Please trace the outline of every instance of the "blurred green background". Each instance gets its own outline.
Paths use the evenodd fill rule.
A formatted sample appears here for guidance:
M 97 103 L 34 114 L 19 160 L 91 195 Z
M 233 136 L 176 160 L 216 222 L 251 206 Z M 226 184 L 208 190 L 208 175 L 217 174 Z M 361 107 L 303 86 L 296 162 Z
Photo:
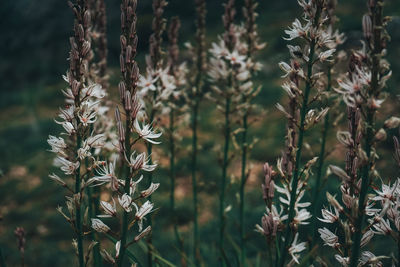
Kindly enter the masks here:
M 5 0 L 0 2 L 0 194 L 0 245 L 9 266 L 16 266 L 19 260 L 16 242 L 13 232 L 16 226 L 24 227 L 27 233 L 26 262 L 28 266 L 67 266 L 75 263 L 71 246 L 72 232 L 66 222 L 55 210 L 58 205 L 64 205 L 64 190 L 48 180 L 47 174 L 52 171 L 52 156 L 46 141 L 48 134 L 58 134 L 60 129 L 53 120 L 63 100 L 60 90 L 66 86 L 61 79 L 68 66 L 69 37 L 72 29 L 72 13 L 64 0 Z M 246 213 L 246 226 L 248 238 L 248 256 L 250 263 L 263 258 L 266 250 L 264 239 L 252 230 L 264 211 L 260 185 L 262 181 L 261 167 L 264 161 L 275 163 L 283 145 L 285 128 L 281 115 L 275 111 L 274 105 L 281 98 L 279 61 L 288 59 L 286 43 L 282 38 L 284 30 L 301 12 L 295 0 L 260 1 L 258 23 L 261 40 L 267 42 L 269 46 L 258 56 L 264 67 L 256 81 L 264 87 L 256 101 L 267 112 L 253 128 L 251 134 L 260 140 L 251 154 L 253 169 L 247 188 Z M 213 149 L 220 139 L 221 133 L 217 124 L 218 114 L 210 108 L 211 104 L 204 101 L 202 106 L 199 162 L 200 194 L 201 251 L 206 266 L 215 266 L 219 179 L 220 169 Z M 174 220 L 168 207 L 169 183 L 167 164 L 162 164 L 154 176 L 162 185 L 155 195 L 156 206 L 160 208 L 154 217 L 155 225 L 153 236 L 156 247 L 162 256 L 175 263 L 179 263 L 179 255 L 173 240 L 172 222 L 176 220 L 184 237 L 186 250 L 191 253 L 191 222 L 192 214 L 189 152 L 188 147 L 190 140 L 183 138 L 179 155 L 177 179 L 178 216 Z M 348 36 L 344 49 L 356 48 L 360 45 L 362 16 L 366 9 L 365 0 L 339 0 L 337 12 L 339 19 L 338 28 Z M 394 17 L 388 28 L 392 39 L 388 47 L 388 59 L 392 66 L 393 74 L 388 87 L 391 96 L 399 94 L 400 76 L 400 2 L 396 0 L 387 0 L 385 14 Z M 116 95 L 119 76 L 118 60 L 119 54 L 119 0 L 107 0 L 109 62 L 111 78 L 111 94 Z M 193 40 L 195 12 L 192 0 L 171 0 L 166 10 L 166 18 L 177 15 L 182 19 L 181 44 Z M 141 0 L 138 7 L 139 61 L 142 70 L 151 30 L 152 13 L 150 0 Z M 235 255 L 235 243 L 238 239 L 237 186 L 233 179 L 228 189 L 229 201 L 234 206 L 228 216 L 229 238 L 227 249 L 233 260 L 233 265 L 237 266 Z M 216 35 L 222 32 L 221 17 L 222 11 L 222 0 L 208 0 L 207 5 L 207 39 L 209 43 L 216 40 Z M 379 146 L 387 160 L 379 160 L 379 166 L 383 177 L 389 178 L 398 175 L 391 158 L 391 139 Z M 384 118 L 391 114 L 399 116 L 399 107 L 395 97 L 389 97 L 388 103 L 380 115 Z M 308 136 L 313 152 L 318 152 L 319 127 Z M 332 175 L 324 188 L 336 192 L 339 183 Z M 166 141 L 158 152 L 159 157 L 166 157 Z M 238 164 L 235 160 L 231 166 L 231 174 L 238 174 Z M 330 160 L 341 164 L 340 153 L 334 153 Z M 331 130 L 329 146 L 335 146 L 335 132 Z M 374 248 L 377 252 L 387 253 L 387 246 Z M 241 10 L 242 0 L 237 0 L 237 8 Z M 143 252 L 139 249 L 135 251 L 139 256 Z M 332 261 L 332 255 L 327 254 L 327 259 Z M 239 11 L 237 18 L 243 17 Z

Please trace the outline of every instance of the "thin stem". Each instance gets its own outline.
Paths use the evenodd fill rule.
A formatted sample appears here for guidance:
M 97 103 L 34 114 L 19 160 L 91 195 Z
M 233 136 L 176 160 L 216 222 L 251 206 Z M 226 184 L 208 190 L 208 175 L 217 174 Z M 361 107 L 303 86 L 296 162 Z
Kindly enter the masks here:
M 129 213 L 124 210 L 123 217 L 122 228 L 121 241 L 120 254 L 117 262 L 117 266 L 120 267 L 122 266 L 124 257 L 125 255 L 127 240 L 128 226 Z M 125 146 L 126 152 L 125 150 L 126 155 L 130 155 L 131 154 L 130 133 L 130 126 L 131 122 L 129 117 L 126 118 L 125 137 Z M 129 193 L 130 189 L 131 177 L 132 176 L 130 172 L 131 172 L 129 165 L 125 164 L 125 170 L 124 174 L 126 175 L 125 181 L 124 190 L 125 193 Z
M 0 267 L 6 267 L 5 259 L 4 258 L 2 249 L 0 247 Z
M 179 233 L 176 220 L 176 216 L 175 197 L 174 195 L 175 191 L 176 178 L 175 169 L 175 142 L 173 134 L 175 129 L 174 128 L 175 113 L 173 109 L 172 109 L 170 113 L 170 146 L 170 176 L 171 180 L 170 197 L 170 207 L 172 214 L 173 218 L 174 230 L 176 241 L 180 249 L 183 251 L 183 244 L 180 236 Z
M 317 174 L 312 199 L 312 206 L 313 214 L 316 215 L 318 211 L 319 207 L 320 186 L 322 177 L 323 168 L 325 160 L 325 152 L 327 136 L 330 126 L 330 116 L 329 111 L 325 117 L 322 132 L 322 137 L 319 156 L 318 161 Z M 327 85 L 326 92 L 329 92 L 331 90 L 332 82 L 331 75 L 332 77 L 332 70 L 329 66 L 327 73 L 328 82 Z M 316 235 L 317 231 L 313 231 L 310 246 L 311 250 L 316 239 Z M 317 221 L 317 216 L 313 216 L 311 229 L 315 230 L 315 228 Z M 326 106 L 329 107 L 329 101 Z
M 151 267 L 152 265 L 153 258 L 152 251 L 152 238 L 151 234 L 147 237 L 148 251 L 147 255 L 148 261 L 148 266 Z M 147 151 L 149 159 L 149 165 L 153 164 L 152 149 L 152 143 L 149 142 L 147 146 Z M 155 111 L 154 107 L 151 111 L 150 118 L 150 123 L 154 126 L 153 122 L 155 117 Z M 148 182 L 150 186 L 153 180 L 153 172 L 149 172 L 148 175 Z M 151 215 L 148 218 L 148 222 L 150 227 L 153 228 L 152 216 Z M 156 99 L 157 95 L 157 91 L 154 91 L 154 94 L 153 99 Z M 151 195 L 148 197 L 149 201 L 153 200 Z
M 82 227 L 81 220 L 81 205 L 82 197 L 80 188 L 81 186 L 80 165 L 80 163 L 77 169 L 76 168 L 75 183 L 75 194 L 79 194 L 79 203 L 76 204 L 76 216 L 75 225 L 77 237 L 78 251 L 78 258 L 79 266 L 82 267 L 84 266 L 84 262 L 83 241 Z M 81 136 L 78 132 L 77 137 L 77 142 L 76 151 L 80 150 L 81 144 Z M 75 158 L 78 158 L 77 154 Z
M 364 221 L 365 203 L 366 195 L 367 195 L 370 183 L 369 173 L 373 163 L 370 158 L 373 144 L 374 132 L 374 121 L 375 109 L 369 107 L 367 108 L 366 125 L 366 137 L 364 150 L 365 150 L 368 161 L 368 163 L 363 166 L 362 170 L 361 185 L 361 189 L 358 203 L 359 203 L 357 218 L 355 225 L 356 233 L 355 231 L 350 262 L 350 267 L 357 267 L 360 250 L 360 245 L 363 225 Z M 376 5 L 372 13 L 374 29 L 373 32 L 374 44 L 374 48 L 372 56 L 371 85 L 369 89 L 368 95 L 372 97 L 379 93 L 379 79 L 380 57 L 382 51 L 381 38 L 382 24 L 383 0 L 377 0 L 375 4 Z
M 230 142 L 230 110 L 231 100 L 230 96 L 227 96 L 225 106 L 225 132 L 224 136 L 225 138 L 223 160 L 222 171 L 222 175 L 220 191 L 220 212 L 219 216 L 220 222 L 220 228 L 219 245 L 221 261 L 224 259 L 223 250 L 224 243 L 225 221 L 224 209 L 225 195 L 225 191 L 227 174 L 228 160 L 228 155 Z
M 241 177 L 240 190 L 240 211 L 239 209 L 240 216 L 239 220 L 240 226 L 240 250 L 241 248 L 240 262 L 241 266 L 245 266 L 246 253 L 245 242 L 245 228 L 244 223 L 245 201 L 245 184 L 247 179 L 246 172 L 247 148 L 248 150 L 247 137 L 248 128 L 247 121 L 247 111 L 243 116 L 242 122 L 243 124 L 242 142 L 241 146 L 242 154 Z
M 307 74 L 306 85 L 303 98 L 303 102 L 301 107 L 300 116 L 300 120 L 299 135 L 297 145 L 296 157 L 295 162 L 295 167 L 293 171 L 293 177 L 291 185 L 291 189 L 290 202 L 288 213 L 288 219 L 286 223 L 285 239 L 281 250 L 280 266 L 283 267 L 284 266 L 287 253 L 291 238 L 291 223 L 295 215 L 295 207 L 297 187 L 298 186 L 300 165 L 302 153 L 304 133 L 305 133 L 305 118 L 307 113 L 308 107 L 308 100 L 312 85 L 311 82 L 312 70 L 314 58 L 315 49 L 316 43 L 314 38 L 311 42 L 310 47 L 309 59 L 307 63 Z M 318 5 L 314 20 L 315 24 L 319 21 L 321 10 L 320 4 Z
M 194 251 L 193 251 L 195 258 L 195 265 L 198 266 L 200 265 L 200 260 L 199 239 L 198 216 L 198 198 L 197 179 L 196 175 L 197 169 L 197 132 L 198 116 L 199 102 L 196 98 L 193 108 L 192 115 L 191 121 L 192 119 L 192 167 L 191 165 L 192 173 L 192 179 L 193 199 L 194 233 L 193 231 L 194 237 Z

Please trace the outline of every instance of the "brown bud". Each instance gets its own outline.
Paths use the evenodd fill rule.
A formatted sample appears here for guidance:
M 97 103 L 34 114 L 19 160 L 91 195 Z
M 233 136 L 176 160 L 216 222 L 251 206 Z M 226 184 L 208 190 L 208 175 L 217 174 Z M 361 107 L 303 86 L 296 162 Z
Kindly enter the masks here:
M 87 9 L 84 13 L 84 25 L 87 29 L 90 25 L 91 19 L 91 15 L 89 11 Z
M 124 101 L 125 99 L 124 104 L 125 110 L 130 111 L 132 109 L 131 94 L 127 89 L 125 92 L 125 97 Z
M 126 87 L 125 83 L 122 81 L 121 81 L 118 86 L 120 95 L 120 98 L 121 102 L 124 102 Z
M 121 35 L 120 38 L 121 51 L 124 51 L 126 49 L 127 41 L 124 35 Z
M 84 29 L 82 25 L 80 23 L 77 28 L 77 35 L 79 39 L 80 42 L 83 42 L 84 40 L 84 35 L 85 37 L 84 33 Z
M 362 21 L 362 26 L 363 30 L 364 38 L 368 40 L 372 37 L 372 24 L 371 17 L 367 14 L 363 16 Z
M 80 86 L 80 82 L 76 81 L 78 80 L 73 80 L 71 85 L 71 89 L 74 96 L 77 96 L 79 93 Z
M 125 61 L 123 56 L 121 53 L 120 58 L 120 68 L 122 73 L 125 73 L 126 71 Z
M 132 48 L 129 44 L 126 49 L 125 56 L 125 61 L 126 63 L 130 63 L 131 62 L 132 52 Z

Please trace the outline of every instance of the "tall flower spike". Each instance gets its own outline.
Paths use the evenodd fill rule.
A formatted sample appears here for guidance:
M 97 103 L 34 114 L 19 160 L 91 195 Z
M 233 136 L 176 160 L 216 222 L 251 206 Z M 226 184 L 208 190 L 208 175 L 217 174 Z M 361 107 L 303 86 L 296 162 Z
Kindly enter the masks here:
M 98 131 L 92 131 L 96 126 L 98 116 L 102 113 L 102 107 L 99 102 L 105 95 L 100 85 L 91 83 L 89 69 L 90 61 L 93 55 L 91 49 L 91 28 L 92 16 L 87 4 L 83 1 L 68 2 L 74 14 L 74 32 L 70 39 L 71 49 L 69 55 L 69 68 L 66 75 L 62 77 L 68 83 L 69 87 L 62 91 L 66 99 L 66 106 L 60 109 L 59 117 L 62 120 L 55 122 L 62 125 L 66 133 L 65 138 L 50 136 L 48 141 L 52 148 L 52 152 L 56 153 L 57 157 L 54 164 L 62 170 L 66 176 L 72 177 L 75 181 L 75 185 L 74 189 L 69 188 L 66 179 L 62 179 L 56 175 L 50 175 L 51 178 L 74 193 L 73 196 L 67 196 L 67 206 L 71 217 L 64 216 L 70 223 L 76 235 L 76 246 L 79 266 L 84 267 L 84 241 L 82 213 L 85 202 L 85 197 L 84 193 L 90 183 L 80 171 L 85 168 L 90 172 L 97 167 L 97 162 L 93 157 L 93 149 L 101 149 L 104 145 L 103 135 Z
M 303 20 L 295 19 L 290 28 L 284 32 L 288 35 L 284 39 L 291 41 L 297 39 L 302 46 L 287 46 L 292 57 L 289 63 L 282 62 L 278 65 L 284 72 L 284 76 L 287 80 L 282 86 L 289 96 L 288 109 L 280 105 L 276 105 L 285 115 L 288 119 L 287 127 L 286 144 L 282 157 L 278 162 L 279 173 L 282 177 L 281 181 L 282 185 L 275 186 L 278 192 L 286 197 L 279 197 L 279 201 L 284 205 L 286 214 L 282 216 L 285 220 L 285 226 L 283 230 L 282 239 L 278 240 L 280 252 L 280 261 L 278 266 L 285 266 L 288 253 L 292 255 L 293 261 L 296 262 L 297 258 L 288 248 L 294 238 L 297 242 L 298 237 L 297 230 L 303 224 L 307 224 L 312 214 L 306 210 L 311 203 L 304 203 L 300 202 L 305 192 L 310 171 L 318 158 L 312 158 L 302 167 L 301 165 L 303 154 L 305 132 L 326 115 L 327 109 L 320 111 L 312 109 L 309 105 L 311 97 L 317 98 L 321 87 L 320 81 L 326 78 L 324 74 L 318 71 L 326 65 L 331 59 L 333 51 L 334 36 L 326 18 L 327 1 L 317 0 L 297 1 L 303 10 Z M 296 250 L 298 254 L 303 250 Z
M 159 144 L 159 142 L 152 139 L 160 137 L 161 133 L 156 134 L 152 131 L 155 128 L 158 117 L 163 110 L 163 103 L 174 94 L 176 87 L 173 76 L 169 75 L 169 66 L 164 64 L 163 57 L 163 51 L 162 46 L 163 40 L 162 36 L 166 26 L 166 21 L 163 16 L 164 14 L 164 10 L 168 3 L 166 0 L 153 0 L 152 3 L 153 14 L 152 27 L 152 33 L 149 39 L 149 55 L 146 56 L 146 80 L 152 84 L 148 87 L 146 82 L 145 87 L 140 87 L 139 96 L 146 109 L 149 109 L 149 116 L 146 118 L 148 123 L 140 127 L 137 119 L 134 126 L 138 134 L 147 141 L 147 153 L 150 158 L 149 164 L 152 165 L 153 158 L 153 144 Z M 148 262 L 149 266 L 152 266 L 153 259 L 152 252 L 152 240 L 150 235 L 148 239 Z M 149 186 L 153 181 L 153 175 L 150 171 L 147 176 Z M 151 227 L 152 225 L 152 219 L 150 215 L 148 222 Z M 151 194 L 148 199 L 151 201 Z
M 240 198 L 239 203 L 240 243 L 241 252 L 240 259 L 241 265 L 245 265 L 246 254 L 245 237 L 245 185 L 250 174 L 247 168 L 248 162 L 247 164 L 248 155 L 252 146 L 248 137 L 248 132 L 249 124 L 248 119 L 253 110 L 257 110 L 257 106 L 251 102 L 258 94 L 260 92 L 260 88 L 254 88 L 253 80 L 253 76 L 261 67 L 261 63 L 257 62 L 255 54 L 266 45 L 259 43 L 259 39 L 257 30 L 256 17 L 259 15 L 256 13 L 257 1 L 250 0 L 246 0 L 243 9 L 243 14 L 245 18 L 244 28 L 242 30 L 239 36 L 240 47 L 247 48 L 240 54 L 238 50 L 231 54 L 239 54 L 234 56 L 235 61 L 230 59 L 232 65 L 234 62 L 243 60 L 242 66 L 243 70 L 237 75 L 238 80 L 242 81 L 239 87 L 238 113 L 241 118 L 241 123 L 240 127 L 242 130 L 240 138 L 241 146 L 241 174 L 239 194 Z M 265 188 L 273 197 L 274 186 L 273 181 L 266 181 Z
M 194 227 L 193 232 L 194 238 L 194 246 L 193 246 L 196 264 L 200 265 L 199 233 L 198 221 L 197 172 L 198 172 L 197 167 L 198 141 L 197 134 L 198 136 L 198 122 L 200 103 L 204 95 L 203 86 L 204 88 L 204 81 L 206 74 L 206 69 L 207 63 L 206 52 L 206 0 L 195 0 L 196 16 L 195 24 L 196 24 L 195 44 L 194 48 L 188 45 L 193 61 L 190 67 L 189 76 L 187 77 L 188 83 L 187 89 L 188 93 L 183 96 L 187 96 L 185 101 L 188 105 L 190 109 L 190 125 L 192 133 L 191 175 L 192 181 L 193 207 L 193 215 Z M 196 75 L 191 75 L 193 73 Z
M 119 267 L 121 267 L 125 258 L 126 250 L 133 242 L 127 243 L 128 235 L 128 231 L 136 222 L 141 229 L 143 222 L 135 220 L 134 216 L 129 216 L 133 211 L 132 207 L 138 206 L 135 202 L 146 197 L 151 193 L 154 193 L 158 186 L 154 186 L 143 194 L 135 190 L 141 179 L 140 170 L 153 171 L 157 165 L 149 164 L 145 152 L 140 153 L 134 150 L 134 145 L 139 141 L 159 143 L 153 140 L 161 135 L 154 133 L 148 125 L 140 126 L 138 122 L 138 116 L 144 117 L 146 111 L 139 101 L 137 88 L 139 80 L 139 68 L 135 60 L 137 49 L 138 38 L 136 32 L 136 14 L 137 0 L 121 0 L 121 31 L 120 42 L 121 46 L 120 65 L 122 79 L 118 87 L 120 95 L 120 106 L 115 109 L 115 116 L 117 132 L 115 139 L 118 139 L 119 161 L 117 165 L 116 157 L 109 163 L 99 161 L 95 167 L 95 174 L 88 182 L 88 184 L 97 185 L 105 184 L 110 186 L 112 191 L 111 196 L 112 203 L 102 201 L 100 204 L 105 214 L 96 217 L 110 217 L 114 219 L 122 218 L 121 229 L 117 233 L 119 241 L 116 244 L 116 256 L 114 257 L 104 249 L 101 254 L 105 259 Z M 109 227 L 96 218 L 92 218 L 92 225 L 94 229 L 100 232 L 106 232 L 111 231 Z M 97 136 L 86 141 L 93 146 L 97 146 L 103 143 L 104 139 Z M 123 174 L 124 180 L 118 179 L 117 174 Z M 116 200 L 123 209 L 116 209 Z M 121 166 L 122 170 L 116 170 L 117 166 Z M 124 213 L 119 216 L 118 211 Z M 135 140 L 132 138 L 136 136 Z

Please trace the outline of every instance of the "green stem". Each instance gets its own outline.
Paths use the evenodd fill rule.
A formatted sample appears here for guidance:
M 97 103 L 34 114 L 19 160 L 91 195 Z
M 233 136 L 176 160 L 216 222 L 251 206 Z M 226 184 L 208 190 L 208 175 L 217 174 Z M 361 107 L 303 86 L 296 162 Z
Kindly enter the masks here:
M 303 98 L 303 102 L 301 107 L 300 116 L 300 120 L 299 135 L 297 145 L 296 157 L 295 162 L 295 166 L 293 172 L 293 177 L 291 185 L 290 200 L 289 208 L 288 213 L 288 219 L 286 223 L 285 239 L 281 250 L 280 266 L 283 267 L 285 263 L 286 257 L 291 239 L 291 230 L 292 230 L 290 225 L 295 215 L 295 211 L 296 193 L 298 185 L 299 179 L 299 172 L 302 153 L 304 133 L 305 133 L 305 118 L 307 113 L 308 107 L 308 100 L 312 86 L 311 82 L 312 71 L 315 49 L 316 43 L 314 38 L 311 42 L 310 47 L 309 59 L 307 63 L 307 76 L 306 85 Z M 321 7 L 318 5 L 314 20 L 314 25 L 318 23 L 321 11 Z
M 197 179 L 196 175 L 197 169 L 197 132 L 198 116 L 199 102 L 196 97 L 193 108 L 191 121 L 192 119 L 192 166 L 191 166 L 193 197 L 194 227 L 194 251 L 193 251 L 195 259 L 195 265 L 198 266 L 200 265 L 200 260 L 199 239 L 198 216 L 198 198 Z
M 2 249 L 0 247 L 0 267 L 6 267 L 6 265 Z
M 247 111 L 243 116 L 242 122 L 243 124 L 242 143 L 241 151 L 242 149 L 242 159 L 241 172 L 240 195 L 240 208 L 239 212 L 240 216 L 239 220 L 240 224 L 240 246 L 241 250 L 240 261 L 241 266 L 246 266 L 245 259 L 246 259 L 245 236 L 244 214 L 245 208 L 245 184 L 247 179 L 246 174 L 246 169 L 247 151 L 248 147 L 247 140 L 247 133 L 248 129 L 247 120 Z
M 370 158 L 373 144 L 374 132 L 374 121 L 375 109 L 369 107 L 367 108 L 366 123 L 366 137 L 364 150 L 365 150 L 368 161 L 369 162 L 362 167 L 361 187 L 360 196 L 359 195 L 357 218 L 355 225 L 356 233 L 355 231 L 350 262 L 350 267 L 357 267 L 360 250 L 360 245 L 364 220 L 365 204 L 366 195 L 367 195 L 370 183 L 370 170 L 373 164 L 372 160 Z M 383 0 L 377 0 L 374 8 L 372 12 L 373 28 L 374 48 L 372 56 L 371 85 L 368 92 L 369 98 L 377 97 L 379 93 L 379 79 L 380 57 L 382 50 L 381 39 L 383 4 Z
M 182 251 L 183 253 L 183 244 L 178 230 L 176 217 L 175 196 L 174 198 L 176 180 L 175 167 L 175 145 L 173 133 L 174 133 L 174 124 L 175 116 L 173 108 L 170 113 L 170 167 L 170 176 L 171 180 L 170 197 L 170 207 L 173 218 L 174 230 L 176 241 L 179 247 Z
M 219 216 L 220 222 L 220 228 L 219 245 L 221 261 L 223 262 L 224 257 L 223 253 L 224 253 L 223 249 L 224 243 L 225 220 L 224 209 L 225 195 L 225 191 L 227 175 L 228 162 L 228 158 L 230 135 L 231 130 L 230 129 L 230 110 L 231 100 L 230 96 L 227 96 L 225 106 L 225 133 L 224 135 L 225 139 L 222 170 L 222 175 L 220 193 L 220 212 Z
M 81 186 L 80 165 L 79 166 L 76 171 L 75 180 L 75 194 L 79 194 L 80 195 L 79 200 L 79 204 L 76 205 L 76 216 L 75 225 L 77 237 L 78 251 L 78 256 L 79 266 L 82 267 L 84 266 L 84 262 L 83 243 L 82 224 L 81 217 L 81 206 L 82 196 L 80 190 Z M 77 134 L 77 144 L 76 151 L 80 150 L 81 144 L 81 138 L 80 134 Z M 78 158 L 77 154 L 76 157 Z
M 96 193 L 94 196 L 93 194 L 93 190 L 94 188 L 87 187 L 86 190 L 88 197 L 88 211 L 90 215 L 90 218 L 95 218 L 97 214 L 99 214 L 96 210 L 95 205 L 96 207 L 96 197 L 97 199 Z M 93 230 L 91 233 L 91 240 L 99 242 L 93 248 L 93 263 L 94 267 L 98 267 L 102 266 L 101 256 L 100 253 L 100 243 L 97 235 Z
M 317 214 L 319 207 L 320 186 L 322 177 L 323 168 L 325 160 L 325 154 L 327 135 L 330 127 L 330 116 L 329 111 L 325 117 L 322 132 L 322 139 L 321 143 L 319 156 L 318 161 L 317 173 L 315 185 L 313 189 L 312 203 L 313 207 L 312 206 L 313 214 L 315 215 Z M 326 91 L 328 93 L 331 89 L 332 84 L 331 75 L 331 67 L 329 67 L 327 74 L 328 81 Z M 310 245 L 310 250 L 312 249 L 316 239 L 316 235 L 317 231 L 313 231 L 311 240 Z M 315 230 L 315 228 L 317 221 L 317 217 L 318 216 L 313 216 L 311 229 Z M 329 103 L 324 107 L 329 107 Z
M 151 234 L 147 237 L 148 251 L 147 255 L 148 261 L 148 266 L 151 267 L 153 263 L 152 246 L 152 238 Z M 148 143 L 147 147 L 147 151 L 149 159 L 149 165 L 153 164 L 152 149 L 152 143 Z M 154 107 L 151 111 L 150 116 L 150 123 L 154 126 L 153 122 L 155 117 L 155 111 Z M 149 172 L 148 175 L 148 182 L 150 186 L 153 180 L 153 172 Z M 150 227 L 153 228 L 152 216 L 151 215 L 148 218 L 148 222 Z M 157 91 L 154 91 L 153 99 L 156 99 L 157 95 Z M 148 197 L 149 201 L 152 201 L 152 197 L 151 195 Z
M 90 218 L 95 218 L 98 213 L 98 198 L 97 194 L 93 195 L 93 191 L 99 187 L 86 187 L 86 191 L 88 198 L 88 210 L 90 217 L 89 215 L 88 222 L 90 226 Z M 100 244 L 97 233 L 95 231 L 91 231 L 91 239 L 98 242 L 93 248 L 93 263 L 94 267 L 101 267 L 102 265 L 101 257 L 100 252 Z M 89 161 L 87 157 L 85 160 L 85 167 L 88 168 L 89 166 Z M 90 130 L 91 133 L 93 130 L 93 125 L 91 125 Z M 94 149 L 92 149 L 92 154 L 94 153 Z
M 120 267 L 123 265 L 123 261 L 127 247 L 126 249 L 127 240 L 128 226 L 129 213 L 124 210 L 123 217 L 122 227 L 121 240 L 120 254 L 118 259 L 117 262 L 117 266 Z M 126 151 L 125 152 L 128 157 L 129 157 L 131 152 L 130 131 L 130 126 L 131 122 L 129 117 L 126 118 L 125 137 L 125 147 Z M 130 188 L 131 178 L 130 167 L 126 163 L 125 168 L 125 179 L 124 192 L 129 194 Z

